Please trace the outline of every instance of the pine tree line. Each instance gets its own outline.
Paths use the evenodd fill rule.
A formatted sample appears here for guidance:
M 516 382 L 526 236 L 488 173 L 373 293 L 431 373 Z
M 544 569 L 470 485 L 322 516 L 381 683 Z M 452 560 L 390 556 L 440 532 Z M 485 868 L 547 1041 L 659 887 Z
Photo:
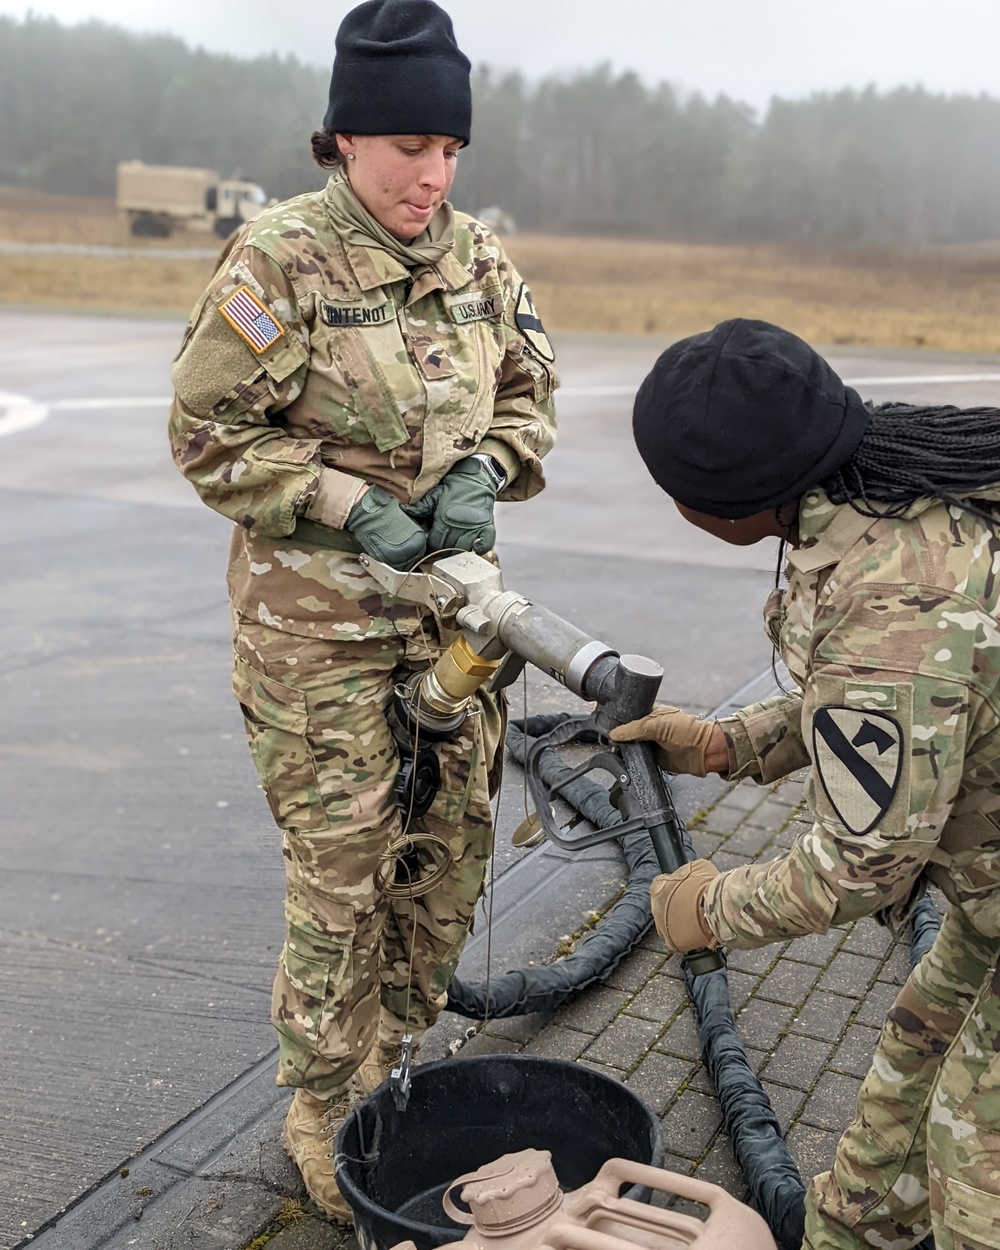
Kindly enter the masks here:
M 468 212 L 495 204 L 514 216 L 521 228 L 696 239 L 837 240 L 891 242 L 975 240 L 1000 237 L 1000 101 L 986 96 L 940 96 L 915 88 L 827 93 L 796 101 L 774 100 L 760 121 L 750 108 L 723 96 L 712 101 L 602 68 L 570 78 L 536 82 L 479 69 L 474 78 L 474 143 L 462 155 L 453 199 Z M 190 49 L 178 38 L 136 35 L 95 22 L 69 29 L 48 18 L 0 19 L 0 182 L 52 191 L 111 196 L 116 166 L 123 159 L 213 167 L 226 177 L 237 170 L 280 198 L 322 185 L 323 175 L 311 162 L 307 138 L 323 116 L 329 72 L 276 56 L 245 60 Z

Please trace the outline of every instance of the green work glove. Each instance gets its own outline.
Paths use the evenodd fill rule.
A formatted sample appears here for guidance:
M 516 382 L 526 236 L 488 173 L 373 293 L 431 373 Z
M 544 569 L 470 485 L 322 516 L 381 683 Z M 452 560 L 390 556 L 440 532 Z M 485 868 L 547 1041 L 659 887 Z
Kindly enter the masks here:
M 439 485 L 433 488 L 420 500 L 414 503 L 401 505 L 403 512 L 409 517 L 427 527 L 432 522 L 435 510 L 443 488 Z
M 427 553 L 427 532 L 405 514 L 397 501 L 382 488 L 373 485 L 354 505 L 348 515 L 346 528 L 357 540 L 363 551 L 375 559 L 398 569 L 409 569 Z
M 429 537 L 431 550 L 459 549 L 483 555 L 495 546 L 496 536 L 493 512 L 497 494 L 502 483 L 493 476 L 481 460 L 470 457 L 457 462 L 442 481 Z

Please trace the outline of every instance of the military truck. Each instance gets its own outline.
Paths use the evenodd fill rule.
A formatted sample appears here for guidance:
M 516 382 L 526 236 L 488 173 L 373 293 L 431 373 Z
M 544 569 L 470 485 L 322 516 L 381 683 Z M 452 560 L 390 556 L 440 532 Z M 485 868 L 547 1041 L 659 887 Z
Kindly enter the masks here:
M 221 179 L 217 172 L 209 169 L 146 164 L 135 159 L 118 164 L 116 205 L 126 216 L 131 234 L 141 237 L 164 237 L 179 231 L 213 232 L 224 238 L 258 213 L 268 202 L 265 192 L 257 185 L 239 178 Z

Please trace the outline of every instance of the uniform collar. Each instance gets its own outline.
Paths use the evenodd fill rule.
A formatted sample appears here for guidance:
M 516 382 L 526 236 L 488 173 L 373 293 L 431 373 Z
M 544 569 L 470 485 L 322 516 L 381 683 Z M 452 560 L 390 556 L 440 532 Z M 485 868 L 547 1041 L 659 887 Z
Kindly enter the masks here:
M 359 288 L 362 292 L 414 279 L 414 273 L 381 249 L 345 243 L 345 253 Z M 473 281 L 473 277 L 453 253 L 448 253 L 433 266 L 417 270 L 412 298 L 420 298 L 438 288 L 454 292 L 461 290 Z
M 799 544 L 788 554 L 788 563 L 800 573 L 807 574 L 839 563 L 849 551 L 880 518 L 863 516 L 848 504 L 833 504 L 822 490 L 814 489 L 806 493 L 800 501 L 798 520 Z
M 418 238 L 405 243 L 392 236 L 369 212 L 355 195 L 345 170 L 341 167 L 332 174 L 322 194 L 323 202 L 333 228 L 339 237 L 358 286 L 362 292 L 409 281 L 412 287 L 420 286 L 423 292 L 443 288 L 454 291 L 468 284 L 473 278 L 455 258 L 455 215 L 452 206 L 445 200 L 426 230 Z M 428 274 L 436 277 L 428 283 Z
M 381 249 L 365 247 L 353 244 L 345 244 L 345 252 L 359 289 L 363 292 L 402 281 L 408 281 L 412 276 L 410 271 L 400 262 Z
M 454 292 L 458 291 L 469 285 L 473 280 L 473 276 L 452 251 L 440 260 L 435 266 L 445 289 Z

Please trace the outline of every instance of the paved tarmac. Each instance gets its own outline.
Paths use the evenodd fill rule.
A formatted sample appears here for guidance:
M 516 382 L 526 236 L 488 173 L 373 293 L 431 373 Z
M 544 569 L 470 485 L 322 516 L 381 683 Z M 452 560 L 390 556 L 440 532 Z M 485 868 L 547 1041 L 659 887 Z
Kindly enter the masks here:
M 331 1245 L 327 1226 L 280 1216 L 295 1181 L 275 1142 L 281 1106 L 270 1085 L 269 985 L 281 938 L 281 875 L 276 836 L 246 754 L 238 710 L 228 694 L 228 623 L 223 583 L 228 523 L 206 510 L 170 464 L 163 433 L 169 365 L 181 328 L 178 322 L 50 315 L 0 312 L 0 506 L 5 628 L 0 635 L 0 772 L 6 801 L 0 809 L 0 1044 L 6 1059 L 0 1122 L 0 1248 L 50 1226 L 34 1243 L 55 1246 L 242 1246 L 280 1217 L 288 1224 L 272 1245 Z M 645 475 L 628 439 L 630 396 L 663 343 L 579 337 L 562 341 L 561 443 L 549 462 L 550 488 L 540 499 L 500 510 L 505 580 L 618 648 L 653 655 L 665 668 L 664 698 L 707 713 L 765 669 L 770 659 L 758 612 L 773 577 L 774 550 L 727 548 L 684 526 Z M 494 942 L 494 968 L 544 959 L 617 889 L 622 870 L 609 850 L 572 864 L 548 851 L 513 855 L 508 837 L 524 813 L 514 770 L 499 810 L 495 916 L 508 936 Z M 1000 361 L 940 355 L 859 353 L 833 361 L 865 394 L 939 402 L 1000 403 Z M 656 1031 L 627 1024 L 587 1058 L 634 1080 L 648 1050 L 684 1059 L 662 1039 L 685 1014 L 677 1003 Z M 711 1094 L 692 1076 L 677 1086 L 657 1058 L 643 1087 L 658 1106 L 669 1088 L 707 1109 Z M 573 706 L 571 697 L 537 674 L 527 687 L 530 711 Z M 601 1037 L 571 1017 L 469 1044 L 523 1046 L 531 1030 L 566 1029 Z M 611 982 L 617 1016 L 649 1020 L 630 1005 L 643 988 Z M 670 968 L 649 944 L 628 966 L 670 980 Z M 686 811 L 704 810 L 725 788 L 707 786 L 683 794 Z M 575 1010 L 601 1017 L 608 989 L 584 994 Z M 463 975 L 483 972 L 486 942 L 471 945 Z M 440 1029 L 441 1054 L 467 1027 L 452 1016 Z M 59 1211 L 92 1193 L 62 1220 Z

